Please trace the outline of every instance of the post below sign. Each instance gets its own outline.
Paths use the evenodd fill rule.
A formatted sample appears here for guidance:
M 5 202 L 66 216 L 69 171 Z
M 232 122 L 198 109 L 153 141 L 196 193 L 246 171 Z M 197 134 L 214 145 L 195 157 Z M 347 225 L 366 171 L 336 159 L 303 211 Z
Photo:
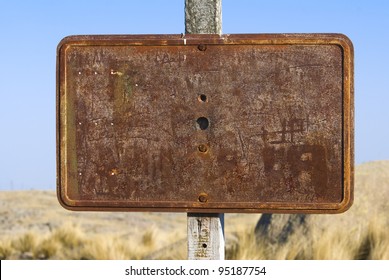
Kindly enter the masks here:
M 338 213 L 349 209 L 353 199 L 353 48 L 348 38 L 338 34 L 237 34 L 233 35 L 151 35 L 73 36 L 65 38 L 58 46 L 57 63 L 57 146 L 58 198 L 64 207 L 74 210 L 137 211 L 325 213 Z

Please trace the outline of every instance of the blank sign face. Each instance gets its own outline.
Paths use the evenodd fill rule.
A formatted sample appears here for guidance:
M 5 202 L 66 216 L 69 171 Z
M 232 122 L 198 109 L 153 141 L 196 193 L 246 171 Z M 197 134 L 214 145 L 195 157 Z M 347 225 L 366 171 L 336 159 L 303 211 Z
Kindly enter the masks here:
M 58 197 L 64 207 L 75 210 L 132 211 L 238 212 L 341 213 L 350 207 L 353 197 L 353 51 L 351 42 L 345 36 L 336 34 L 315 34 L 241 35 L 221 35 L 74 36 L 65 38 L 58 46 L 57 65 L 57 147 Z

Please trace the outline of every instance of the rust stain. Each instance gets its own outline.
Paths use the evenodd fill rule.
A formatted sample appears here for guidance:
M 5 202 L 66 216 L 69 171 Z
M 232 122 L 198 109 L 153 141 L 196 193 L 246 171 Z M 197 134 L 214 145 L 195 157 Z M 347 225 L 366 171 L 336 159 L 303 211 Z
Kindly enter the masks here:
M 57 74 L 57 125 L 58 197 L 64 206 L 73 210 L 226 212 L 336 213 L 344 211 L 351 205 L 353 197 L 353 52 L 351 43 L 344 35 L 330 34 L 319 34 L 237 35 L 186 35 L 185 45 L 180 35 L 118 36 L 76 36 L 65 38 L 58 47 Z

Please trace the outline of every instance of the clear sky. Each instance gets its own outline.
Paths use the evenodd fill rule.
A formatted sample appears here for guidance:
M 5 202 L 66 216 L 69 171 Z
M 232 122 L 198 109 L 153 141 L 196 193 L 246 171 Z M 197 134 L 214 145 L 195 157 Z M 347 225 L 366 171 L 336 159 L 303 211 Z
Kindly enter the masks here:
M 95 0 L 91 1 L 73 0 L 34 0 L 30 1 L 12 0 L 0 0 L 0 181 L 0 189 L 25 189 L 34 188 L 55 189 L 56 181 L 56 154 L 55 93 L 56 47 L 60 40 L 67 35 L 84 34 L 178 34 L 184 32 L 184 0 Z M 389 160 L 389 25 L 389 1 L 383 0 L 349 1 L 343 0 L 257 0 L 222 0 L 223 26 L 223 33 L 343 33 L 353 41 L 355 52 L 355 150 L 356 164 L 374 160 Z

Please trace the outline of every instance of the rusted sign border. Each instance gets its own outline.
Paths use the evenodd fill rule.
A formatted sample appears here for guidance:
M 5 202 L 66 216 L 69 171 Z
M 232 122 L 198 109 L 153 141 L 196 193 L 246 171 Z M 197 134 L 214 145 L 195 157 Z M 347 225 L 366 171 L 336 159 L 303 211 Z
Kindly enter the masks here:
M 64 38 L 59 44 L 57 50 L 57 84 L 56 89 L 57 105 L 57 193 L 58 199 L 62 206 L 70 210 L 109 211 L 155 211 L 186 212 L 208 212 L 212 213 L 229 212 L 253 213 L 340 213 L 345 211 L 352 205 L 353 199 L 354 169 L 354 70 L 354 54 L 352 42 L 345 36 L 341 34 L 257 34 L 205 35 L 101 35 L 71 36 Z M 126 201 L 129 207 L 123 207 L 123 201 L 87 201 L 71 199 L 68 194 L 69 189 L 67 186 L 73 183 L 74 179 L 69 178 L 69 154 L 75 153 L 75 147 L 69 147 L 67 140 L 70 129 L 67 120 L 69 109 L 66 101 L 68 97 L 66 90 L 65 63 L 66 49 L 70 46 L 164 46 L 202 45 L 200 44 L 211 45 L 337 45 L 342 49 L 343 57 L 343 111 L 342 122 L 343 139 L 342 143 L 343 155 L 343 200 L 338 203 L 297 203 L 273 202 L 255 203 L 251 202 L 243 203 L 226 202 L 204 203 L 190 201 L 186 202 L 151 201 L 147 202 Z

